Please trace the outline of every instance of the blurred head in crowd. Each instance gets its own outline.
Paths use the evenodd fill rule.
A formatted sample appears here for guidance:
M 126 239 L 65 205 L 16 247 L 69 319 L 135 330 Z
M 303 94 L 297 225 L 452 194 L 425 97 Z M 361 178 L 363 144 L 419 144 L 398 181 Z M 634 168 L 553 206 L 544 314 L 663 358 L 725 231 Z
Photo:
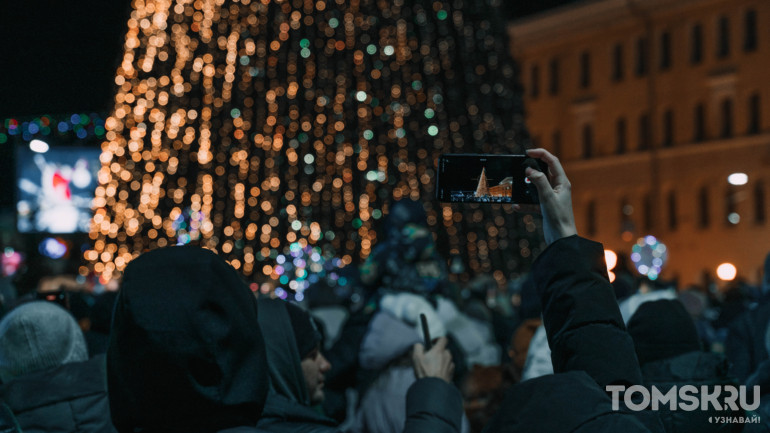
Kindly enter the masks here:
M 394 201 L 390 207 L 388 215 L 385 221 L 386 236 L 390 237 L 396 235 L 405 227 L 409 224 L 417 226 L 426 226 L 427 215 L 421 202 L 409 199 Z
M 6 315 L 0 323 L 0 381 L 5 382 L 19 376 L 56 367 L 67 363 L 88 361 L 87 346 L 81 330 L 72 315 L 58 305 L 44 301 L 35 301 L 23 304 Z
M 664 299 L 642 303 L 628 322 L 627 329 L 633 340 L 638 360 L 641 365 L 651 362 L 674 357 L 693 351 L 700 350 L 700 342 L 694 322 L 680 301 L 676 300 Z

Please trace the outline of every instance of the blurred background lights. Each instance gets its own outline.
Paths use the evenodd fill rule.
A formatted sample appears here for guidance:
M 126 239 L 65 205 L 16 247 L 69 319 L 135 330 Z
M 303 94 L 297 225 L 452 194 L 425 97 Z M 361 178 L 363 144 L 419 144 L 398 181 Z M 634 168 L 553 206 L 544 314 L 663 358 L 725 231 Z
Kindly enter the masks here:
M 737 268 L 731 263 L 721 263 L 717 268 L 716 272 L 719 279 L 723 281 L 731 281 L 735 279 L 737 275 Z
M 613 270 L 617 264 L 617 255 L 614 251 L 610 250 L 606 250 L 605 249 L 604 254 L 606 265 L 608 270 Z
M 667 247 L 653 236 L 649 235 L 638 239 L 632 248 L 631 259 L 639 273 L 647 277 L 652 280 L 656 280 L 659 276 L 667 260 L 668 256 Z
M 15 275 L 24 262 L 24 256 L 19 252 L 10 247 L 6 247 L 0 257 L 0 263 L 2 267 L 2 276 L 7 277 Z
M 92 248 L 84 253 L 91 270 L 106 278 L 118 278 L 129 261 L 146 250 L 177 244 L 201 245 L 218 253 L 248 279 L 269 284 L 258 289 L 296 299 L 313 278 L 326 279 L 331 269 L 365 261 L 382 236 L 382 223 L 393 201 L 407 199 L 423 201 L 429 228 L 436 234 L 436 246 L 449 255 L 458 255 L 466 264 L 458 280 L 468 280 L 476 273 L 495 273 L 501 285 L 509 274 L 525 271 L 544 245 L 537 235 L 538 220 L 515 214 L 509 206 L 455 207 L 434 201 L 435 161 L 440 153 L 463 151 L 468 153 L 521 152 L 529 141 L 524 125 L 517 71 L 506 47 L 505 20 L 497 2 L 434 1 L 430 2 L 262 2 L 135 2 L 128 22 L 122 61 L 116 71 L 114 107 L 105 121 L 79 112 L 55 126 L 61 129 L 104 138 L 90 234 Z M 41 119 L 28 133 L 47 127 Z M 13 123 L 14 133 L 31 128 Z
M 739 186 L 744 185 L 748 183 L 748 175 L 744 173 L 739 172 L 737 173 L 733 173 L 728 176 L 728 183 L 732 185 Z
M 29 146 L 30 150 L 34 152 L 40 153 L 44 153 L 48 151 L 49 149 L 49 145 L 44 141 L 38 139 L 34 139 L 30 141 Z
M 50 258 L 55 259 L 59 259 L 65 256 L 68 252 L 68 247 L 66 243 L 62 240 L 57 238 L 48 237 L 48 238 L 43 239 L 39 245 L 39 252 L 43 255 Z

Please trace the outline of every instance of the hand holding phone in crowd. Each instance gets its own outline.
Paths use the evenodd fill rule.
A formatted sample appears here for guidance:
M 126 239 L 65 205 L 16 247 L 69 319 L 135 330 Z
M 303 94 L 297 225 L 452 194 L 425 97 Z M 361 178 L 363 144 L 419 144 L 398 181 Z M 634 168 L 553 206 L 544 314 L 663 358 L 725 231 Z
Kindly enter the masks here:
M 576 226 L 572 207 L 571 192 L 571 185 L 558 158 L 544 149 L 531 149 L 526 152 L 529 157 L 541 160 L 548 166 L 548 175 L 531 167 L 526 167 L 526 175 L 536 187 L 540 203 L 539 209 L 543 217 L 543 229 L 546 243 L 549 245 L 559 239 L 577 234 Z M 537 210 L 536 206 L 526 206 L 515 204 L 514 209 L 520 211 Z
M 440 337 L 429 351 L 425 351 L 423 344 L 418 343 L 413 346 L 413 351 L 412 358 L 415 375 L 418 379 L 426 377 L 433 377 L 442 379 L 448 383 L 452 383 L 455 367 L 451 354 L 447 348 L 448 341 L 446 337 Z

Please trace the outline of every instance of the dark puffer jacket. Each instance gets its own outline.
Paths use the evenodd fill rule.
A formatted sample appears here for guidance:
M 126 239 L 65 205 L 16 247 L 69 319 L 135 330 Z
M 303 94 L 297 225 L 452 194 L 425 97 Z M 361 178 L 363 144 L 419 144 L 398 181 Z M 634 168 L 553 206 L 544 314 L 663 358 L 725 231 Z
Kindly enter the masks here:
M 20 427 L 25 433 L 52 432 L 111 433 L 115 431 L 110 421 L 108 405 L 104 356 L 99 356 L 85 362 L 69 363 L 52 369 L 27 374 L 14 379 L 0 388 L 0 399 L 4 401 L 13 412 Z
M 705 385 L 713 392 L 716 385 L 724 386 L 728 385 L 737 386 L 736 381 L 728 376 L 728 363 L 724 357 L 716 354 L 696 351 L 681 355 L 644 364 L 642 368 L 644 383 L 648 388 L 654 386 L 664 394 L 675 386 L 693 385 L 699 390 Z M 711 417 L 737 417 L 744 416 L 744 412 L 740 410 L 736 411 L 728 410 L 719 411 L 711 406 L 705 411 L 698 410 L 692 411 L 680 410 L 670 411 L 669 406 L 661 406 L 659 414 L 668 433 L 716 433 L 741 432 L 743 425 L 736 423 L 714 423 Z
M 259 327 L 256 299 L 233 268 L 212 252 L 198 247 L 185 246 L 154 250 L 133 260 L 125 270 L 123 284 L 116 303 L 107 358 L 107 372 L 111 414 L 116 428 L 122 432 L 164 432 L 207 433 L 236 428 L 253 433 L 264 406 L 268 387 L 268 372 L 264 343 Z
M 558 239 L 544 251 L 534 264 L 533 275 L 542 301 L 544 323 L 551 349 L 555 374 L 516 384 L 509 392 L 499 411 L 487 426 L 484 432 L 573 433 L 635 433 L 664 432 L 663 427 L 656 413 L 650 411 L 632 412 L 623 407 L 622 398 L 617 410 L 613 410 L 612 401 L 605 391 L 607 385 L 633 385 L 642 383 L 642 377 L 630 335 L 626 332 L 613 290 L 607 278 L 602 245 L 576 236 Z

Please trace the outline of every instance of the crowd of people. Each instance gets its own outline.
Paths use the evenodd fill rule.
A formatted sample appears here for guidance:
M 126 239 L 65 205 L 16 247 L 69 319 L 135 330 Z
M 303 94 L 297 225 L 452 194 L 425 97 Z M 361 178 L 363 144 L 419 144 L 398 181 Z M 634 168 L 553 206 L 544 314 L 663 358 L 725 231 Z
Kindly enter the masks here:
M 539 207 L 514 206 L 518 212 L 541 212 L 546 245 L 529 274 L 500 289 L 492 277 L 479 276 L 464 287 L 449 282 L 450 266 L 436 249 L 420 202 L 401 200 L 391 205 L 382 239 L 364 264 L 339 270 L 347 276 L 344 290 L 323 280 L 308 289 L 302 304 L 254 294 L 234 269 L 212 251 L 193 246 L 168 247 L 146 252 L 127 265 L 118 291 L 93 296 L 80 311 L 75 301 L 63 305 L 36 297 L 18 300 L 0 320 L 0 432 L 353 432 L 357 433 L 580 432 L 770 432 L 770 255 L 766 261 L 763 287 L 738 286 L 728 293 L 663 286 L 620 272 L 614 283 L 609 283 L 602 245 L 578 236 L 572 211 L 571 185 L 558 159 L 543 149 L 532 149 L 528 154 L 547 163 L 547 174 L 528 167 L 527 175 L 538 189 Z M 688 385 L 714 393 L 741 384 L 760 393 L 749 392 L 748 405 L 708 404 L 686 411 L 672 405 L 645 408 L 637 386 L 666 391 Z M 422 315 L 433 340 L 425 342 Z

